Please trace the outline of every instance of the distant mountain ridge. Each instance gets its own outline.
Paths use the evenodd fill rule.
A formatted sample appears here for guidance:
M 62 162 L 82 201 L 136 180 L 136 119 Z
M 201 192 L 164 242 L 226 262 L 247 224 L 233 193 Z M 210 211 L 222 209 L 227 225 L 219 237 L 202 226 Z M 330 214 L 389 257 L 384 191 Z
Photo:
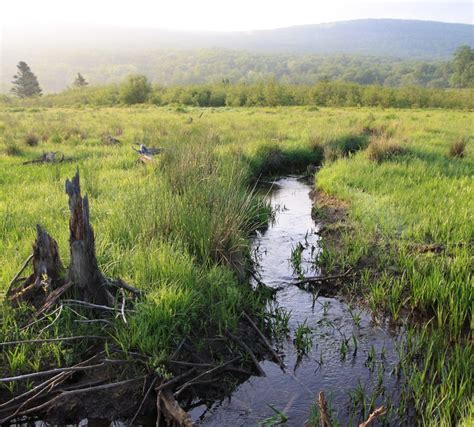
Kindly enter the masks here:
M 34 48 L 47 49 L 65 47 L 72 49 L 84 47 L 100 49 L 113 49 L 118 51 L 126 49 L 175 48 L 218 48 L 287 53 L 348 54 L 379 55 L 404 58 L 421 59 L 448 58 L 461 44 L 474 45 L 474 25 L 425 21 L 388 19 L 367 19 L 322 24 L 298 26 L 268 30 L 261 30 L 245 32 L 226 32 L 184 31 L 153 29 L 131 29 L 102 26 L 66 26 L 52 29 L 41 26 L 29 29 L 29 34 L 16 30 L 5 28 L 3 32 L 3 46 L 4 50 Z

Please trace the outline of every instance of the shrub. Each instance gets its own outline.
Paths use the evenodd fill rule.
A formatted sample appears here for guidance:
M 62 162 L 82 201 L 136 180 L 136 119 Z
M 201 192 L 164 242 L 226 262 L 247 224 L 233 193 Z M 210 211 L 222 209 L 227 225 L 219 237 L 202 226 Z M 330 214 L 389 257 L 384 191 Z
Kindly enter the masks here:
M 148 98 L 151 93 L 152 88 L 146 76 L 140 75 L 131 75 L 121 84 L 119 92 L 121 101 L 126 104 L 129 105 L 146 102 Z
M 449 149 L 449 156 L 453 158 L 462 158 L 465 156 L 466 146 L 469 139 L 469 137 L 465 137 L 465 136 L 459 138 L 451 144 L 450 148 Z
M 373 161 L 380 162 L 405 153 L 406 149 L 398 143 L 392 140 L 383 138 L 381 139 L 373 139 L 370 143 L 367 149 L 367 155 L 369 159 Z
M 29 147 L 37 146 L 39 142 L 39 138 L 34 134 L 30 133 L 25 138 L 25 142 Z

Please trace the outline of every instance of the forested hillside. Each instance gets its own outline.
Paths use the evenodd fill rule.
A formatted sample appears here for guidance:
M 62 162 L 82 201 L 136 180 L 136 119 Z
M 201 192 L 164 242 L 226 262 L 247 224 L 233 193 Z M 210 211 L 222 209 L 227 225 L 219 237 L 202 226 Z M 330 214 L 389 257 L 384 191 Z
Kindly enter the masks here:
M 39 27 L 24 37 L 6 29 L 3 38 L 0 88 L 3 93 L 9 90 L 12 76 L 19 61 L 26 61 L 37 74 L 44 91 L 53 92 L 62 90 L 71 84 L 76 74 L 80 71 L 92 85 L 115 83 L 130 74 L 144 74 L 154 83 L 164 85 L 214 83 L 226 79 L 233 83 L 242 82 L 252 83 L 274 77 L 283 83 L 310 84 L 323 80 L 340 80 L 366 84 L 377 84 L 389 86 L 407 86 L 450 87 L 452 70 L 449 60 L 460 45 L 474 46 L 472 25 L 416 21 L 386 20 L 362 20 L 244 33 L 194 33 L 158 30 L 128 30 L 102 27 L 86 29 L 77 28 L 61 29 L 61 38 Z

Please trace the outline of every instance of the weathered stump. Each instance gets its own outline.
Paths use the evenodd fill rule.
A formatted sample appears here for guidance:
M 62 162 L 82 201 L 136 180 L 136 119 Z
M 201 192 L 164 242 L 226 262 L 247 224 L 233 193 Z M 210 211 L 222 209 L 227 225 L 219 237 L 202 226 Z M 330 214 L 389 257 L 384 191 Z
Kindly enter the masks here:
M 14 279 L 7 293 L 7 297 L 15 306 L 21 301 L 26 302 L 36 307 L 40 306 L 48 294 L 62 285 L 63 281 L 64 269 L 60 257 L 57 243 L 47 232 L 37 225 L 36 239 L 33 245 L 33 254 L 31 258 L 33 266 L 33 272 L 21 285 L 15 286 L 18 279 Z
M 69 224 L 70 228 L 70 255 L 71 261 L 67 276 L 68 280 L 72 283 L 73 287 L 84 301 L 92 302 L 98 304 L 109 305 L 113 304 L 114 299 L 107 289 L 107 281 L 100 271 L 98 267 L 95 250 L 95 242 L 93 230 L 89 221 L 89 207 L 87 195 L 83 198 L 81 195 L 79 171 L 78 170 L 72 180 L 66 180 L 66 192 L 69 197 L 70 220 Z

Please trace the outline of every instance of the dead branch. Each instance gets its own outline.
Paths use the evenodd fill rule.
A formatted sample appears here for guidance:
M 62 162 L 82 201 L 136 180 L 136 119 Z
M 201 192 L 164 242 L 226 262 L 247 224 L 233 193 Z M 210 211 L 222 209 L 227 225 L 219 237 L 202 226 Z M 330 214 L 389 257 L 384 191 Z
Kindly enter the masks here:
M 257 333 L 267 348 L 271 353 L 276 362 L 277 362 L 282 370 L 284 370 L 286 366 L 285 365 L 280 357 L 273 348 L 265 336 L 260 330 L 250 317 L 249 317 L 245 311 L 244 310 L 243 315 L 249 323 Z
M 350 268 L 341 274 L 329 276 L 317 276 L 307 277 L 303 280 L 291 283 L 291 284 L 299 287 L 305 284 L 313 283 L 326 282 L 335 280 L 347 277 L 352 270 L 352 268 Z
M 10 289 L 13 285 L 18 279 L 21 274 L 25 269 L 29 263 L 32 259 L 34 255 L 33 252 L 26 260 L 19 271 L 18 272 L 14 277 L 10 283 L 9 286 Z
M 161 408 L 165 417 L 169 423 L 175 423 L 181 427 L 190 427 L 195 426 L 191 418 L 187 412 L 183 410 L 176 400 L 172 393 L 168 389 L 160 390 L 159 397 L 162 404 L 162 408 L 160 404 L 160 410 Z
M 388 412 L 384 406 L 382 406 L 376 409 L 371 413 L 366 421 L 359 424 L 359 427 L 367 427 L 379 417 L 384 415 Z
M 118 360 L 107 360 L 95 365 L 83 366 L 61 368 L 57 368 L 45 371 L 36 372 L 32 373 L 24 374 L 12 377 L 0 378 L 0 383 L 6 383 L 20 381 L 28 379 L 40 377 L 45 376 L 53 375 L 64 372 L 70 372 L 90 370 L 104 367 L 110 364 L 123 364 L 134 363 L 134 361 Z
M 143 291 L 132 286 L 126 283 L 126 282 L 121 279 L 117 279 L 113 280 L 111 279 L 107 279 L 108 284 L 115 287 L 119 288 L 124 289 L 138 296 L 139 296 L 143 295 Z
M 121 381 L 98 386 L 90 387 L 67 391 L 62 392 L 55 397 L 37 406 L 24 411 L 19 413 L 13 416 L 22 416 L 37 412 L 45 409 L 64 397 L 79 394 L 94 392 L 105 390 L 121 386 L 130 384 L 134 382 L 140 381 L 146 378 L 146 376 L 142 376 L 142 377 Z M 6 422 L 12 418 L 12 416 L 8 416 L 7 418 L 0 420 L 0 425 Z
M 181 386 L 175 393 L 175 397 L 177 397 L 188 387 L 192 385 L 199 379 L 205 376 L 215 372 L 228 366 L 240 359 L 240 356 L 239 356 L 220 365 L 216 366 L 215 367 L 200 374 L 194 378 L 190 380 Z
M 194 373 L 197 369 L 196 367 L 193 368 L 187 371 L 182 374 L 177 376 L 166 382 L 161 384 L 157 387 L 156 386 L 156 391 L 159 392 L 159 391 L 169 387 L 172 385 L 177 383 L 183 379 Z
M 261 376 L 265 377 L 266 375 L 255 356 L 251 349 L 239 338 L 234 335 L 227 330 L 226 332 L 225 330 L 225 335 L 233 341 L 235 342 L 242 347 L 249 356 L 258 372 L 260 376 Z
M 327 402 L 325 398 L 324 393 L 323 391 L 320 391 L 318 400 L 318 404 L 320 409 L 320 426 L 323 427 L 331 427 L 330 417 L 329 417 L 328 413 Z
M 25 344 L 33 344 L 44 343 L 64 341 L 78 340 L 87 339 L 103 339 L 105 340 L 109 338 L 104 336 L 86 335 L 81 336 L 61 337 L 54 338 L 40 339 L 22 340 L 6 342 L 0 342 L 0 346 L 5 346 Z
M 153 387 L 155 384 L 158 378 L 156 376 L 152 381 L 145 394 L 138 408 L 130 422 L 130 425 L 134 425 L 134 423 L 140 412 L 146 400 L 153 389 Z

